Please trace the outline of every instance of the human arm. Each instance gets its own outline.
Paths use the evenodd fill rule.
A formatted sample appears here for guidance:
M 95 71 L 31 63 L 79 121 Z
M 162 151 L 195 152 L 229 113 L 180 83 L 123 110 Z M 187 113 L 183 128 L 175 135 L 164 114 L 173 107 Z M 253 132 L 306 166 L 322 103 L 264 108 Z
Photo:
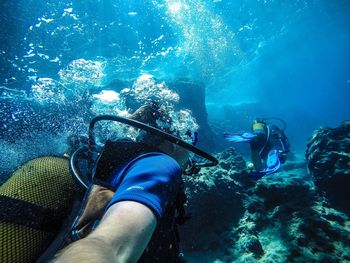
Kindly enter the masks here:
M 175 200 L 176 195 L 181 179 L 181 169 L 175 160 L 161 153 L 147 153 L 136 158 L 123 168 L 115 177 L 115 184 L 118 185 L 117 190 L 112 199 L 107 207 L 107 211 L 97 228 L 89 236 L 74 243 L 64 250 L 55 262 L 136 262 L 149 242 L 157 222 L 163 215 L 164 211 L 168 204 L 172 204 Z
M 97 228 L 87 237 L 72 244 L 62 251 L 54 261 L 58 263 L 63 262 L 118 262 L 137 262 L 137 261 L 146 247 L 156 227 L 157 219 L 151 209 L 140 203 L 132 201 L 122 201 L 110 206 Z

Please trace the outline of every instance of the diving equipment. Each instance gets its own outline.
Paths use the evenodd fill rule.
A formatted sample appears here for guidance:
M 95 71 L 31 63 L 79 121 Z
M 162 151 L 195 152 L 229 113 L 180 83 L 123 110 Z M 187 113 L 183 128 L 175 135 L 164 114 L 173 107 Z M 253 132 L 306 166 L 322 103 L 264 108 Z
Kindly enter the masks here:
M 120 117 L 107 115 L 94 118 L 90 124 L 89 131 L 89 139 L 87 143 L 83 140 L 78 141 L 80 147 L 72 153 L 70 161 L 65 158 L 55 157 L 44 157 L 35 159 L 25 164 L 15 172 L 11 178 L 0 187 L 0 262 L 34 262 L 37 258 L 37 262 L 47 262 L 63 245 L 67 236 L 72 230 L 72 221 L 66 222 L 68 216 L 76 219 L 77 211 L 80 207 L 75 206 L 75 200 L 81 200 L 86 188 L 92 187 L 94 180 L 105 179 L 101 177 L 94 178 L 97 163 L 103 153 L 102 148 L 96 143 L 94 135 L 94 126 L 97 121 L 104 120 L 116 121 L 142 129 L 182 147 L 210 161 L 203 163 L 196 163 L 195 167 L 207 167 L 216 165 L 219 161 L 209 154 L 167 133 L 139 122 Z M 180 215 L 183 208 L 184 200 L 176 204 Z M 110 144 L 112 149 L 119 142 L 111 142 L 116 144 Z M 163 227 L 167 231 L 171 228 L 167 225 Z M 180 216 L 175 218 L 179 221 L 183 221 Z M 107 191 L 108 199 L 111 197 L 111 193 Z M 174 223 L 173 218 L 170 223 L 172 227 Z M 176 231 L 170 235 L 176 237 Z M 104 201 L 100 205 L 104 209 Z M 124 155 L 123 150 L 118 155 Z M 136 146 L 137 142 L 132 142 Z M 168 251 L 168 247 L 163 249 Z M 178 245 L 175 241 L 174 246 Z
M 243 133 L 235 133 L 237 134 L 224 133 L 224 137 L 226 141 L 231 142 L 239 143 L 242 142 L 248 142 L 254 139 L 257 135 L 252 133 L 245 132 Z
M 254 163 L 250 162 L 248 162 L 246 166 L 247 170 L 252 171 L 253 171 L 255 167 L 254 168 Z
M 281 149 L 279 149 L 279 153 L 280 155 L 285 154 L 284 155 L 289 152 L 289 145 L 288 140 L 284 133 L 285 130 L 287 126 L 285 121 L 280 118 L 274 117 L 271 117 L 267 118 L 258 118 L 254 120 L 252 127 L 253 132 L 257 134 L 264 134 L 265 138 L 265 141 L 259 152 L 260 156 L 264 151 L 270 139 L 270 137 L 275 137 L 277 134 L 278 138 L 278 141 L 280 145 Z M 270 123 L 271 120 L 276 120 L 282 123 L 283 127 L 279 127 L 275 125 Z M 284 162 L 286 158 L 282 158 L 281 160 L 282 164 Z
M 87 145 L 81 147 L 73 153 L 70 162 L 70 168 L 76 181 L 80 184 L 82 188 L 87 189 L 89 184 L 91 184 L 93 175 L 93 167 L 100 155 L 101 147 L 96 143 L 94 126 L 98 121 L 113 121 L 121 123 L 143 130 L 183 148 L 209 161 L 201 163 L 196 162 L 192 170 L 197 172 L 199 168 L 206 167 L 211 167 L 217 165 L 218 161 L 215 157 L 183 140 L 159 129 L 135 120 L 113 115 L 101 115 L 92 119 L 89 126 L 89 136 Z M 82 168 L 77 165 L 79 161 L 85 162 L 85 166 L 82 162 Z
M 267 132 L 267 125 L 264 119 L 258 118 L 254 120 L 252 126 L 252 131 L 255 133 L 259 133 L 266 134 Z
M 258 171 L 252 172 L 252 175 L 256 178 L 254 179 L 259 179 L 264 176 L 267 175 L 272 174 L 276 172 L 280 169 L 281 163 L 279 159 L 279 151 L 277 150 L 271 150 L 268 155 L 268 157 L 266 163 L 267 167 L 261 171 Z
M 210 167 L 218 165 L 218 160 L 214 157 L 206 152 L 188 143 L 181 139 L 163 131 L 159 129 L 143 123 L 138 121 L 118 116 L 108 115 L 102 115 L 96 117 L 91 120 L 89 127 L 89 141 L 88 143 L 90 147 L 96 147 L 94 132 L 94 127 L 97 121 L 106 120 L 114 121 L 126 124 L 131 126 L 151 133 L 161 138 L 179 146 L 211 162 L 199 163 L 198 162 L 197 167 Z
M 262 120 L 266 122 L 272 120 L 276 120 L 280 122 L 280 124 L 281 122 L 283 126 L 282 127 L 278 127 L 283 131 L 285 131 L 287 127 L 287 126 L 286 122 L 282 119 L 277 117 L 270 117 L 266 118 L 260 118 L 260 120 Z
M 68 159 L 59 157 L 40 157 L 23 164 L 0 188 L 0 262 L 34 262 L 49 245 L 58 233 L 71 211 L 75 198 L 81 195 L 79 188 L 72 179 L 68 167 Z

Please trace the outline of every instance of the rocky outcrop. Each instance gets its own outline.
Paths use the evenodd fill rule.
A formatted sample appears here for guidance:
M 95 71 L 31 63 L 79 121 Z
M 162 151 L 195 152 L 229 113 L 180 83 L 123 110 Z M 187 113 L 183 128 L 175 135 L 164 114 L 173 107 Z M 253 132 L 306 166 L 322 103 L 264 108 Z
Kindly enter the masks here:
M 199 139 L 198 146 L 209 151 L 213 151 L 215 144 L 212 130 L 208 123 L 208 116 L 206 108 L 205 99 L 205 87 L 203 83 L 198 82 L 189 80 L 184 78 L 181 78 L 169 84 L 169 88 L 170 88 L 178 93 L 180 97 L 178 108 L 184 108 L 191 109 L 192 113 L 196 120 L 199 126 Z
M 249 180 L 247 172 L 244 171 L 245 167 L 245 162 L 242 157 L 238 156 L 233 148 L 231 148 L 217 155 L 220 161 L 218 167 L 202 169 L 199 174 L 185 178 L 188 200 L 187 210 L 191 215 L 191 219 L 182 227 L 183 243 L 187 250 L 192 252 L 197 250 L 206 251 L 219 250 L 226 246 L 223 235 L 230 230 L 232 226 L 237 224 L 244 212 L 242 194 L 247 185 L 254 183 Z
M 338 262 L 340 260 L 349 259 L 350 252 L 347 248 L 350 241 L 349 230 L 346 226 L 350 221 L 348 216 L 332 208 L 328 207 L 326 202 L 315 193 L 311 179 L 307 174 L 305 168 L 302 174 L 301 169 L 281 172 L 269 178 L 265 177 L 256 183 L 245 200 L 245 206 L 246 210 L 237 227 L 230 234 L 235 241 L 230 255 L 226 255 L 224 262 L 231 259 L 240 262 Z
M 339 127 L 335 128 L 324 127 L 317 130 L 312 137 L 307 145 L 306 156 L 308 163 L 308 167 L 313 177 L 316 186 L 318 190 L 326 194 L 326 196 L 333 206 L 340 208 L 349 213 L 350 209 L 349 195 L 350 193 L 350 121 L 344 121 Z
M 311 176 L 308 172 L 305 160 L 297 159 L 285 163 L 279 173 L 266 176 L 257 181 L 252 180 L 245 168 L 245 161 L 231 148 L 217 155 L 219 162 L 218 168 L 204 169 L 196 176 L 186 178 L 186 183 L 189 201 L 187 209 L 192 213 L 193 217 L 182 229 L 182 242 L 186 258 L 190 262 L 264 262 L 336 262 L 350 260 L 350 219 L 348 215 L 332 207 L 326 199 L 318 194 Z

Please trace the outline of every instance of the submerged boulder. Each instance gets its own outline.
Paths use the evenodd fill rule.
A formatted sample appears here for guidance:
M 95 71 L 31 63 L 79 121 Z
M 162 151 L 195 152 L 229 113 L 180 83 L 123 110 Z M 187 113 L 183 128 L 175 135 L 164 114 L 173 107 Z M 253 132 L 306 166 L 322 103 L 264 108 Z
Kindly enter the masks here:
M 216 155 L 219 161 L 218 167 L 204 169 L 197 175 L 185 178 L 185 183 L 187 187 L 188 200 L 187 209 L 193 216 L 181 229 L 182 246 L 188 262 L 326 262 L 337 262 L 350 260 L 350 231 L 348 227 L 350 223 L 350 217 L 346 214 L 333 208 L 328 201 L 317 192 L 311 176 L 307 170 L 307 165 L 305 159 L 296 159 L 285 163 L 280 172 L 265 176 L 258 181 L 252 180 L 245 168 L 245 160 L 237 154 L 234 148 L 230 148 Z
M 169 84 L 170 88 L 178 93 L 180 97 L 179 108 L 186 108 L 191 110 L 193 115 L 196 119 L 199 126 L 199 139 L 198 146 L 209 151 L 212 151 L 215 145 L 213 133 L 208 123 L 208 114 L 206 108 L 205 98 L 206 94 L 205 87 L 203 83 L 183 78 L 180 78 L 175 81 Z
M 232 147 L 216 156 L 219 161 L 219 166 L 211 168 L 203 168 L 199 174 L 184 178 L 188 200 L 187 207 L 187 211 L 190 212 L 191 218 L 181 229 L 183 238 L 182 243 L 186 252 L 192 252 L 199 251 L 203 252 L 216 251 L 222 251 L 227 245 L 227 240 L 225 240 L 225 233 L 238 223 L 244 212 L 242 195 L 249 184 L 248 174 L 245 170 L 245 162 L 242 157 L 238 155 Z
M 313 177 L 316 186 L 318 190 L 326 194 L 326 196 L 333 206 L 344 210 L 350 213 L 350 204 L 349 200 L 350 186 L 350 121 L 344 121 L 339 127 L 335 128 L 324 127 L 319 129 L 314 133 L 307 146 L 306 155 L 309 170 Z

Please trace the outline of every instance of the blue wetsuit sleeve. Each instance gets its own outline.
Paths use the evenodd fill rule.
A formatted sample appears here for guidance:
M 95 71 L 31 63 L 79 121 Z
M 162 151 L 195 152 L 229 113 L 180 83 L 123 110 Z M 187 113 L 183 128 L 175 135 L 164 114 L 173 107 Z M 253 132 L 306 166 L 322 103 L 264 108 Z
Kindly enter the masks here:
M 121 201 L 135 201 L 143 204 L 152 210 L 158 219 L 161 218 L 167 205 L 175 201 L 177 191 L 181 181 L 181 169 L 178 163 L 172 158 L 162 153 L 155 152 L 141 155 L 130 162 L 117 174 L 114 181 L 117 186 L 117 190 L 107 207 L 107 209 L 114 204 Z

